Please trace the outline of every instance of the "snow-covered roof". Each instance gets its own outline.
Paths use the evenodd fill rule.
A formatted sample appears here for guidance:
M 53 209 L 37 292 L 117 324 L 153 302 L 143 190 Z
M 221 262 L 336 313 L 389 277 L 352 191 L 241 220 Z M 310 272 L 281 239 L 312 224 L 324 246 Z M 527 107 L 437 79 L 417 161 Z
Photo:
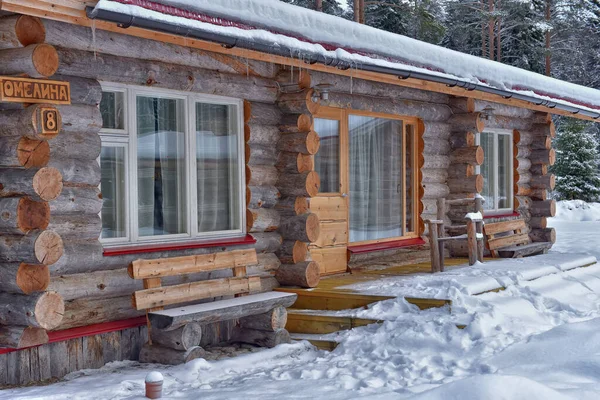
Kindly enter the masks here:
M 600 91 L 559 80 L 486 59 L 458 52 L 396 34 L 384 31 L 338 17 L 274 0 L 100 0 L 91 14 L 93 18 L 100 10 L 175 27 L 182 34 L 189 34 L 190 30 L 207 33 L 207 37 L 230 38 L 234 41 L 258 44 L 259 52 L 269 46 L 292 57 L 305 59 L 317 57 L 329 65 L 360 68 L 378 68 L 382 71 L 397 71 L 400 76 L 452 82 L 456 85 L 483 91 L 498 91 L 537 103 L 558 107 L 600 118 Z

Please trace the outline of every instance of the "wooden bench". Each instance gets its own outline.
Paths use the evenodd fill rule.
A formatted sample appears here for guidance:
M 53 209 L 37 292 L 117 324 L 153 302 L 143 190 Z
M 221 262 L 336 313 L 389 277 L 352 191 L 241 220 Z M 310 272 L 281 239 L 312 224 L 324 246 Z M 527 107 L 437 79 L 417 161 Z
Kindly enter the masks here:
M 492 257 L 511 258 L 521 257 L 538 254 L 545 254 L 552 247 L 552 243 L 548 242 L 531 242 L 530 238 L 527 232 L 527 227 L 524 219 L 517 219 L 515 220 L 485 224 L 484 231 L 486 238 L 487 246 L 491 253 Z
M 287 308 L 296 301 L 297 294 L 276 292 L 261 293 L 261 277 L 247 275 L 245 267 L 257 264 L 257 254 L 253 248 L 219 253 L 148 260 L 139 259 L 129 264 L 128 273 L 134 279 L 142 279 L 144 289 L 134 292 L 132 298 L 133 308 L 146 311 L 149 333 L 149 340 L 140 351 L 140 361 L 167 364 L 178 364 L 204 356 L 204 350 L 199 346 L 205 324 L 234 320 L 236 324 L 230 341 L 241 342 L 270 347 L 290 341 L 289 333 L 284 329 L 287 319 Z M 205 280 L 194 280 L 194 274 L 231 269 L 231 276 Z M 198 301 L 224 296 L 228 299 L 198 304 Z M 162 286 L 167 283 L 176 283 L 169 286 Z M 176 306 L 165 310 L 169 306 Z

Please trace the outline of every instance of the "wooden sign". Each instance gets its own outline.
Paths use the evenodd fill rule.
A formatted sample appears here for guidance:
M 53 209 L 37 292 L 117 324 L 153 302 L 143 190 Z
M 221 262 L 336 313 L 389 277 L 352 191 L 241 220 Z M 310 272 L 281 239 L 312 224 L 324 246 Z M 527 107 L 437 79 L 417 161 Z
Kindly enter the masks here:
M 69 82 L 13 77 L 0 76 L 0 102 L 42 103 L 49 104 L 71 104 L 70 86 Z M 47 117 L 51 118 L 50 113 Z
M 41 125 L 40 130 L 42 135 L 52 137 L 58 134 L 60 129 L 61 123 L 61 118 L 60 114 L 56 108 L 52 107 L 41 107 L 39 111 L 41 117 L 40 119 Z

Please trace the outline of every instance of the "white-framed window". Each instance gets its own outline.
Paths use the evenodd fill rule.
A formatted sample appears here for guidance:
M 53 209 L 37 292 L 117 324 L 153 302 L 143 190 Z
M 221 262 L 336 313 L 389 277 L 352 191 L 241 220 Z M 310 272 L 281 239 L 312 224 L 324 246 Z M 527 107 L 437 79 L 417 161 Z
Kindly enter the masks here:
M 103 95 L 100 107 L 103 120 L 101 156 L 99 160 L 101 168 L 101 190 L 103 197 L 101 241 L 105 246 L 159 242 L 172 242 L 196 239 L 241 236 L 245 231 L 244 148 L 243 138 L 242 101 L 238 99 L 142 87 L 111 84 L 102 84 Z
M 484 186 L 481 195 L 485 198 L 484 210 L 487 215 L 501 214 L 513 212 L 513 146 L 512 131 L 508 130 L 486 130 L 479 135 L 479 143 L 482 147 L 484 151 L 484 163 L 478 168 L 484 179 Z

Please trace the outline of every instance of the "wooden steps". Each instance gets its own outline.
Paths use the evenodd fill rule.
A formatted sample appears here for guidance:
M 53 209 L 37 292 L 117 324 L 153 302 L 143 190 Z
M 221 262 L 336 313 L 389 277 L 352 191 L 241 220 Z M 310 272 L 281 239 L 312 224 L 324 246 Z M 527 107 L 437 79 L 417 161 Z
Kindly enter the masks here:
M 335 350 L 340 343 L 336 341 L 331 339 L 325 339 L 321 338 L 321 335 L 309 334 L 294 334 L 290 333 L 290 338 L 291 336 L 292 341 L 299 341 L 306 340 L 314 346 L 321 350 L 331 351 Z
M 297 309 L 324 310 L 343 310 L 348 309 L 363 308 L 370 304 L 377 302 L 396 298 L 393 296 L 369 295 L 340 290 L 329 290 L 325 291 L 319 290 L 309 290 L 297 288 L 277 288 L 276 291 L 290 293 L 294 293 L 298 295 L 296 302 L 291 307 Z
M 286 329 L 291 333 L 316 334 L 326 334 L 368 325 L 383 322 L 379 320 L 357 318 L 346 316 L 335 316 L 318 314 L 301 310 L 289 309 Z
M 419 298 L 405 297 L 404 299 L 409 303 L 417 306 L 420 310 L 424 310 L 432 308 L 438 308 L 446 306 L 452 306 L 452 301 L 447 299 L 437 299 Z

